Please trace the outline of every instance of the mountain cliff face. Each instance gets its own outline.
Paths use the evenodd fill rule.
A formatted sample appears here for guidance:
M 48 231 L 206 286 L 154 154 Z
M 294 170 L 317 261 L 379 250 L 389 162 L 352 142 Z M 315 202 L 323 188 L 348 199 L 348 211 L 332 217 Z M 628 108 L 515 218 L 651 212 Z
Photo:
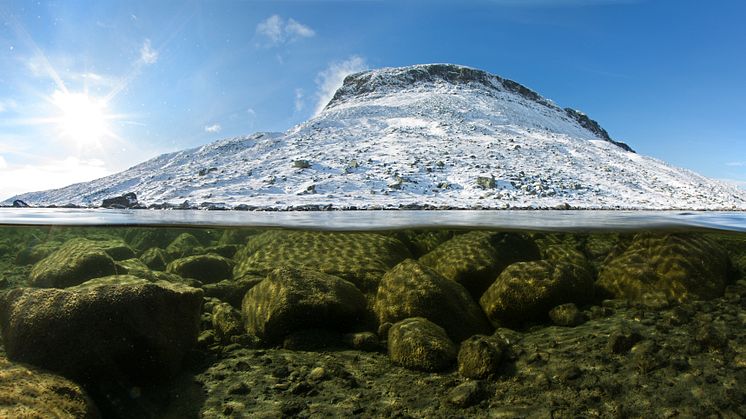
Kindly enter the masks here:
M 412 207 L 467 208 L 545 208 L 568 207 L 596 209 L 746 209 L 746 192 L 634 152 L 626 144 L 613 140 L 599 124 L 577 110 L 561 108 L 522 85 L 479 70 L 454 65 L 434 64 L 376 70 L 350 75 L 324 110 L 318 115 L 284 133 L 259 133 L 244 137 L 225 139 L 197 148 L 165 154 L 112 176 L 55 190 L 25 194 L 9 199 L 21 199 L 33 205 L 65 204 L 98 205 L 105 198 L 134 191 L 144 204 L 189 202 L 193 205 L 213 203 L 280 209 L 303 206 L 332 206 L 336 208 L 389 208 Z

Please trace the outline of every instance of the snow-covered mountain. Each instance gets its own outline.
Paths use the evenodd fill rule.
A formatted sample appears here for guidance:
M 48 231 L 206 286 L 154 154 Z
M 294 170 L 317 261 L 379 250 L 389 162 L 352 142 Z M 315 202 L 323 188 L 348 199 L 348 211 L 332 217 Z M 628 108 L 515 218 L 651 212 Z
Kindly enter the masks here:
M 561 108 L 522 85 L 479 70 L 454 65 L 434 64 L 376 70 L 349 75 L 326 108 L 318 115 L 284 133 L 259 133 L 244 137 L 225 139 L 197 148 L 165 154 L 108 177 L 55 190 L 23 194 L 8 200 L 20 199 L 32 205 L 68 204 L 100 205 L 103 199 L 133 191 L 142 203 L 218 203 L 277 209 L 313 205 L 341 208 L 393 208 L 411 206 L 427 206 L 447 208 L 545 208 L 566 207 L 602 209 L 746 209 L 746 192 L 634 152 L 624 143 L 616 142 L 594 121 L 576 110 Z

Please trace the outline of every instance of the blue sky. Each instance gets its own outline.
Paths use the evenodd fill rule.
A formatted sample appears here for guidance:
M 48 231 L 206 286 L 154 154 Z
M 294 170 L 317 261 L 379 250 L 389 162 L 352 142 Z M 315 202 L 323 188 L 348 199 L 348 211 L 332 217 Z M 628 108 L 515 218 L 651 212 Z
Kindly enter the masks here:
M 624 141 L 640 152 L 707 175 L 746 186 L 746 1 L 637 0 L 312 1 L 72 1 L 38 2 L 9 0 L 0 6 L 0 199 L 25 191 L 58 187 L 119 171 L 161 153 L 201 145 L 217 139 L 260 131 L 283 131 L 312 116 L 349 72 L 373 68 L 445 61 L 475 67 L 518 81 L 563 106 L 579 108 L 601 123 L 615 139 Z M 80 125 L 93 118 L 99 123 Z

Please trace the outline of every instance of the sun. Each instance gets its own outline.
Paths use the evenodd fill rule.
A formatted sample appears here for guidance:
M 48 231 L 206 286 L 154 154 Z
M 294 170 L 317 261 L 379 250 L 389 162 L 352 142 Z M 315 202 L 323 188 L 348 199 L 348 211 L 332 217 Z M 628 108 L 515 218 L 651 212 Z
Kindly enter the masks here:
M 101 140 L 110 132 L 107 123 L 107 116 L 105 103 L 90 96 L 86 93 L 65 92 L 57 90 L 52 96 L 52 101 L 61 113 L 56 119 L 62 136 L 66 139 L 80 146 L 90 146 L 100 144 Z

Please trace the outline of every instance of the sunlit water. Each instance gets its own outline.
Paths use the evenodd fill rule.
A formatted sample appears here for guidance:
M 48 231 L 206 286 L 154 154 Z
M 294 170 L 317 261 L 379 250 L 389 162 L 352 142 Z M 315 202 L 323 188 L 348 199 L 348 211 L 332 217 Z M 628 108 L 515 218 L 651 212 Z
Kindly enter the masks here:
M 669 229 L 706 229 L 736 231 L 746 231 L 746 212 L 624 211 L 491 211 L 487 210 L 435 211 L 400 210 L 390 211 L 318 211 L 296 212 L 269 211 L 265 212 L 175 210 L 169 211 L 90 209 L 22 209 L 0 208 L 0 224 L 21 225 L 128 225 L 276 227 L 329 230 L 376 230 L 418 228 L 489 228 L 502 230 L 578 231 Z

